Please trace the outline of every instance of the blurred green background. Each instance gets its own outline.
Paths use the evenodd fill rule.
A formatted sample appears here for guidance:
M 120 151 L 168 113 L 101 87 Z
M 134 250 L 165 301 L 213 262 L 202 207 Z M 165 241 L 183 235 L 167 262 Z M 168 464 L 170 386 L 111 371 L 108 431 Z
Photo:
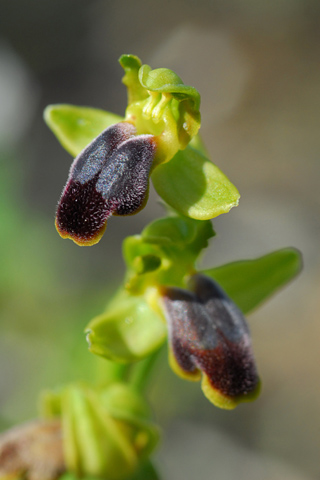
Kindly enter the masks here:
M 202 262 L 205 268 L 238 259 L 255 257 L 285 246 L 296 246 L 304 254 L 304 271 L 296 281 L 249 318 L 256 357 L 263 382 L 262 396 L 253 404 L 244 404 L 232 412 L 219 411 L 203 397 L 198 384 L 184 382 L 170 372 L 165 360 L 160 364 L 148 392 L 157 420 L 164 429 L 164 439 L 156 460 L 164 479 L 309 480 L 319 478 L 320 411 L 319 350 L 320 274 L 319 256 L 320 102 L 320 3 L 316 0 L 197 0 L 146 1 L 58 0 L 2 0 L 0 6 L 0 238 L 1 256 L 0 279 L 0 429 L 35 416 L 37 395 L 40 390 L 79 378 L 90 379 L 93 371 L 104 366 L 88 353 L 83 333 L 86 323 L 101 310 L 122 277 L 121 241 L 128 234 L 138 233 L 153 217 L 164 213 L 153 191 L 146 209 L 135 217 L 109 219 L 106 233 L 101 242 L 92 248 L 81 248 L 59 237 L 54 228 L 55 207 L 66 179 L 71 160 L 42 121 L 42 110 L 49 103 L 67 103 L 92 106 L 123 114 L 126 104 L 126 93 L 121 81 L 122 71 L 116 60 L 123 53 L 134 53 L 151 66 L 172 68 L 187 84 L 195 86 L 202 95 L 202 133 L 212 159 L 230 177 L 242 194 L 239 207 L 213 221 L 217 234 Z

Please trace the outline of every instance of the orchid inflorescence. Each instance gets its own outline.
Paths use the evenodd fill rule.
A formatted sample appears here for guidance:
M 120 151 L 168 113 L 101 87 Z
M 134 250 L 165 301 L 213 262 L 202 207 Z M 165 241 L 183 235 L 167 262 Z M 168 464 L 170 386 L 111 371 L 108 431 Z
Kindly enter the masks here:
M 168 206 L 168 214 L 146 226 L 140 234 L 125 238 L 123 245 L 123 254 L 127 269 L 123 283 L 109 303 L 105 312 L 91 320 L 85 330 L 90 352 L 108 359 L 111 375 L 107 386 L 75 384 L 42 395 L 42 413 L 48 429 L 56 421 L 62 438 L 63 456 L 60 451 L 54 468 L 37 470 L 16 461 L 17 469 L 0 465 L 0 480 L 9 472 L 25 473 L 30 480 L 83 477 L 90 476 L 107 480 L 155 480 L 159 477 L 148 459 L 158 440 L 158 428 L 150 421 L 150 412 L 135 379 L 138 375 L 123 376 L 124 367 L 117 366 L 127 364 L 147 374 L 143 367 L 168 339 L 169 361 L 172 368 L 180 377 L 201 382 L 203 393 L 215 406 L 233 410 L 239 403 L 253 400 L 258 396 L 261 384 L 253 354 L 249 329 L 244 316 L 296 275 L 300 268 L 300 255 L 294 248 L 282 249 L 254 260 L 246 260 L 212 268 L 198 269 L 198 258 L 215 234 L 210 220 L 238 205 L 239 194 L 235 186 L 207 157 L 206 150 L 198 133 L 200 126 L 200 96 L 196 89 L 185 85 L 175 73 L 165 68 L 152 69 L 133 55 L 123 55 L 119 61 L 125 72 L 123 81 L 128 91 L 128 105 L 124 117 L 96 109 L 66 105 L 48 106 L 45 112 L 45 120 L 62 144 L 75 158 L 57 208 L 56 227 L 61 236 L 83 246 L 97 244 L 105 231 L 110 215 L 131 215 L 139 212 L 147 203 L 150 178 L 159 196 Z

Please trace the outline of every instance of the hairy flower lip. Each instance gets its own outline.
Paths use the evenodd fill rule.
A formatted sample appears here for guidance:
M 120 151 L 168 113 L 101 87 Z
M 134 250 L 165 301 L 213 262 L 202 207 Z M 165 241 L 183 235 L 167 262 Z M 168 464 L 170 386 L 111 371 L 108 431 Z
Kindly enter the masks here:
M 257 396 L 260 386 L 252 351 L 249 331 L 245 320 L 241 312 L 216 283 L 208 277 L 200 274 L 196 274 L 190 277 L 188 284 L 190 291 L 174 287 L 162 287 L 161 292 L 165 315 L 168 323 L 171 366 L 178 375 L 191 380 L 199 380 L 201 371 L 203 375 L 202 388 L 207 398 L 219 407 L 230 409 L 235 407 L 238 403 L 251 400 Z
M 134 135 L 136 127 L 126 122 L 121 122 L 106 129 L 77 156 L 71 167 L 68 180 L 58 205 L 56 217 L 56 227 L 62 238 L 69 238 L 79 245 L 83 246 L 94 245 L 100 240 L 106 228 L 107 219 L 111 215 L 132 215 L 144 208 L 148 195 L 149 177 L 157 145 L 155 138 L 151 135 Z

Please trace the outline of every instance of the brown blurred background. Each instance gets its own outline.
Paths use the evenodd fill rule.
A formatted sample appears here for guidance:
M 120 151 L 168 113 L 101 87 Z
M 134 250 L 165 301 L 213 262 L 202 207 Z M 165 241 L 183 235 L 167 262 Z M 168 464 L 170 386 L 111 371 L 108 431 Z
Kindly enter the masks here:
M 187 383 L 175 377 L 164 362 L 149 390 L 156 417 L 166 433 L 156 460 L 164 479 L 309 480 L 319 478 L 320 414 L 319 350 L 320 322 L 319 212 L 320 148 L 320 3 L 316 0 L 183 0 L 162 1 L 2 0 L 0 6 L 0 222 L 1 261 L 0 276 L 1 333 L 0 341 L 0 429 L 36 415 L 36 399 L 41 387 L 52 387 L 77 378 L 89 378 L 97 361 L 87 351 L 82 331 L 89 319 L 100 312 L 124 271 L 121 255 L 121 241 L 126 235 L 136 233 L 155 216 L 163 213 L 154 191 L 145 210 L 133 218 L 110 218 L 106 234 L 98 246 L 83 249 L 57 236 L 53 223 L 56 203 L 66 179 L 71 159 L 44 124 L 41 113 L 48 103 L 67 103 L 92 106 L 123 114 L 126 104 L 126 93 L 121 81 L 122 71 L 116 60 L 123 53 L 134 53 L 153 67 L 169 67 L 176 71 L 186 83 L 197 87 L 202 96 L 202 134 L 214 162 L 230 177 L 242 194 L 240 206 L 213 221 L 217 234 L 202 262 L 207 267 L 238 259 L 255 257 L 285 246 L 295 246 L 303 252 L 305 269 L 298 279 L 249 318 L 256 356 L 263 382 L 263 391 L 259 400 L 228 412 L 216 409 L 202 395 L 198 384 Z

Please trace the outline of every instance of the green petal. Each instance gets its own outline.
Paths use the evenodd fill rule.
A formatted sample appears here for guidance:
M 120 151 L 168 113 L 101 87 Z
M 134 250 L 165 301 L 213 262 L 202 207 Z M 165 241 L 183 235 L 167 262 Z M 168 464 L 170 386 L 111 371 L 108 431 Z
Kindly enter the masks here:
M 161 318 L 149 305 L 143 297 L 139 296 L 131 296 L 124 291 L 116 296 L 107 312 L 94 318 L 88 325 L 86 330 L 89 349 L 92 353 L 103 356 L 116 361 L 125 362 L 129 362 L 141 359 L 148 355 L 158 348 L 164 341 L 166 337 L 166 328 Z
M 192 106 L 192 109 L 198 111 L 200 106 L 200 96 L 197 90 L 193 87 L 185 85 L 179 76 L 169 69 L 165 68 L 160 68 L 152 70 L 151 67 L 147 65 L 143 65 L 140 69 L 139 74 L 139 79 L 142 86 L 149 91 L 161 93 L 171 93 L 173 97 L 180 101 L 183 100 L 188 100 Z
M 237 189 L 221 171 L 220 169 L 198 151 L 189 146 L 184 151 L 178 152 L 170 162 L 159 166 L 155 169 L 152 175 L 152 181 L 157 192 L 163 199 L 168 204 L 180 213 L 189 217 L 200 220 L 205 220 L 213 218 L 223 213 L 227 213 L 233 207 L 238 205 L 240 196 Z
M 138 76 L 139 70 L 141 66 L 141 61 L 137 56 L 125 54 L 120 57 L 119 62 L 126 73 L 122 79 L 123 84 L 126 85 L 128 94 L 128 104 L 142 100 L 148 97 L 148 93 L 145 89 L 140 83 Z
M 94 139 L 104 130 L 108 127 L 116 123 L 123 121 L 123 118 L 115 114 L 101 110 L 88 107 L 81 107 L 64 104 L 50 105 L 44 110 L 44 118 L 46 123 L 56 136 L 59 141 L 66 150 L 74 157 L 75 157 Z
M 302 267 L 302 261 L 300 252 L 293 248 L 285 248 L 253 260 L 240 261 L 232 263 L 216 268 L 205 270 L 202 273 L 211 277 L 219 283 L 226 292 L 245 314 L 252 310 L 292 279 L 299 273 Z

